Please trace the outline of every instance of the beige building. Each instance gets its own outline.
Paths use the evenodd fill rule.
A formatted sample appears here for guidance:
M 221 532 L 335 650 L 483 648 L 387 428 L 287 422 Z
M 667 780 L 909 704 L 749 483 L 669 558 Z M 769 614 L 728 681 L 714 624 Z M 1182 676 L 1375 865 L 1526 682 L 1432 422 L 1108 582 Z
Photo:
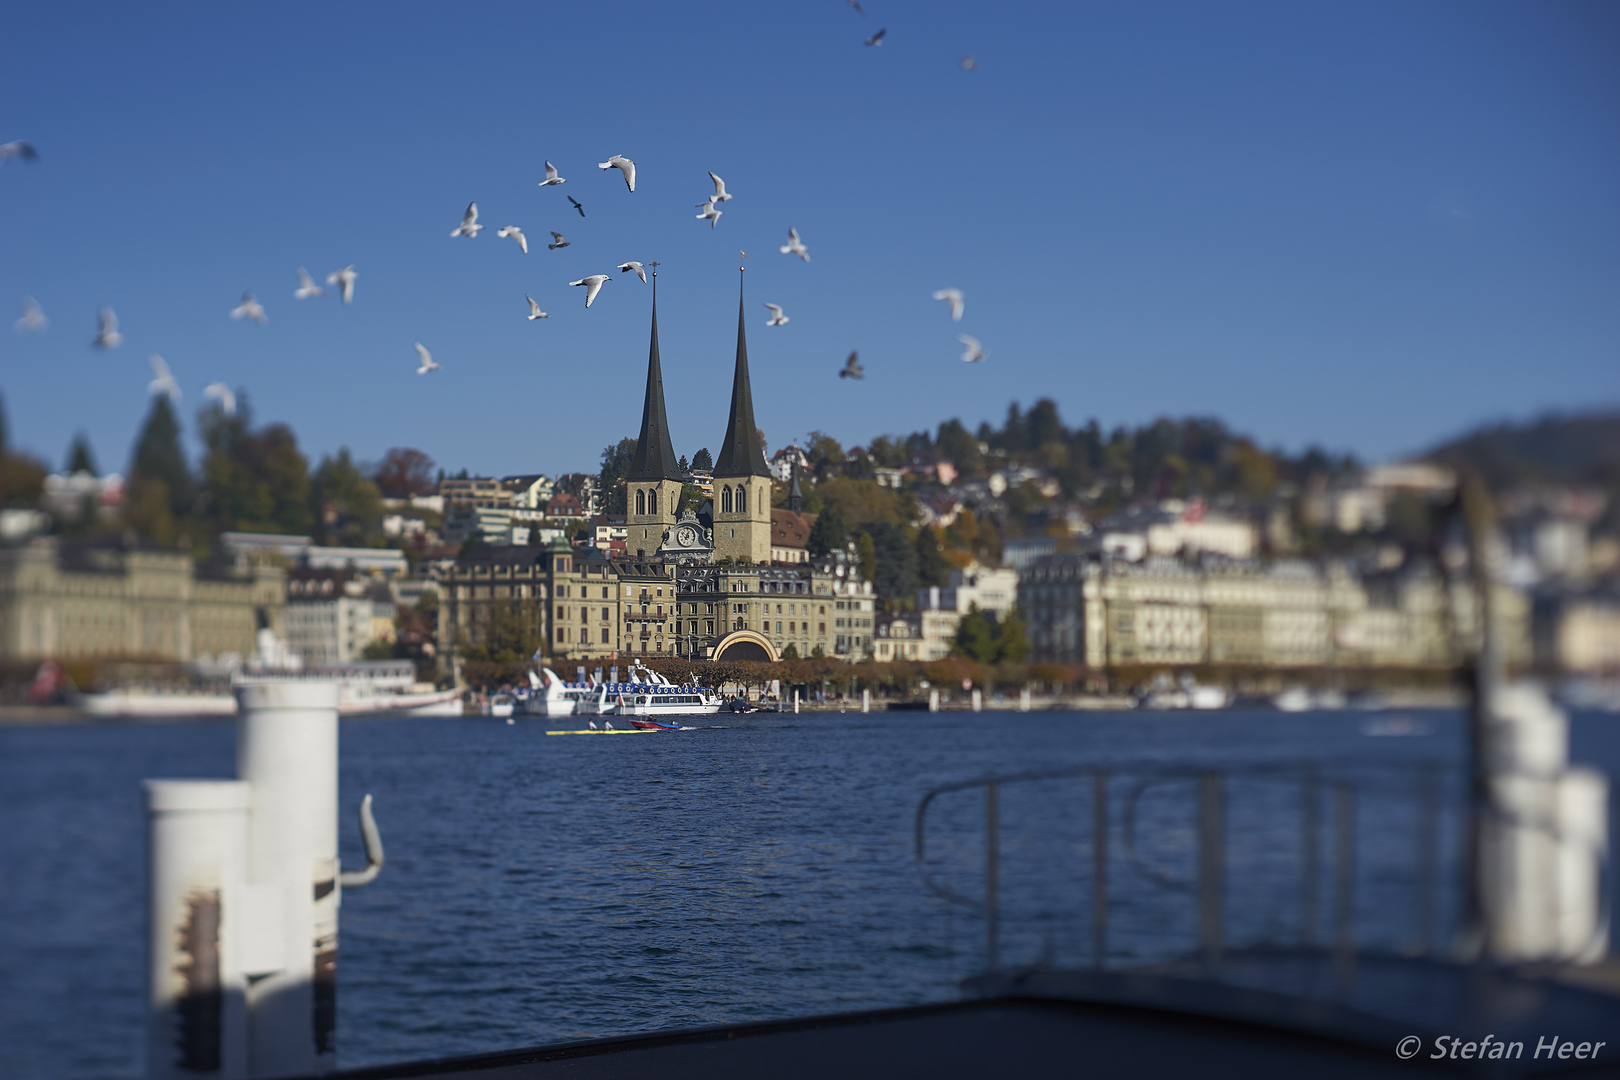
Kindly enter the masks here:
M 284 575 L 281 569 L 261 564 L 235 566 L 196 564 L 188 553 L 114 540 L 72 542 L 43 537 L 20 545 L 0 547 L 0 657 L 11 660 L 130 658 L 182 662 L 229 653 L 246 656 L 254 652 L 260 618 L 280 633 L 284 624 Z

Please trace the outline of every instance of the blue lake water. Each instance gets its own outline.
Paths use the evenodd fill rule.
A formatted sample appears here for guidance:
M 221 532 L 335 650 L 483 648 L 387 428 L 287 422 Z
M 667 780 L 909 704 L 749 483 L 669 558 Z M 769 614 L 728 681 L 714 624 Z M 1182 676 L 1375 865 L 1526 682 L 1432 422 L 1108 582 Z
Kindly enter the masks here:
M 1414 713 L 1419 736 L 1368 737 L 1368 714 L 833 714 L 716 718 L 698 730 L 614 738 L 546 737 L 542 723 L 471 719 L 349 719 L 340 726 L 344 864 L 363 863 L 351 810 L 370 791 L 389 858 L 377 883 L 345 894 L 341 920 L 338 1041 L 340 1065 L 351 1066 L 657 1029 L 951 999 L 982 958 L 983 924 L 926 892 L 912 857 L 914 811 L 930 786 L 1000 772 L 1122 762 L 1242 764 L 1301 760 L 1439 763 L 1453 779 L 1461 756 L 1461 718 L 1449 712 Z M 225 723 L 0 728 L 0 1077 L 117 1078 L 140 1076 L 144 979 L 144 819 L 140 782 L 145 777 L 228 777 L 234 770 L 234 727 Z M 1031 898 L 1069 872 L 1065 828 L 1084 826 L 1076 792 L 1056 789 L 1006 800 L 1008 921 L 1004 960 L 1084 961 L 1085 923 L 1017 905 L 1022 873 Z M 1187 901 L 1144 875 L 1183 873 L 1191 826 L 1173 793 L 1141 802 L 1142 866 L 1114 870 L 1118 960 L 1184 948 L 1175 925 Z M 1294 931 L 1283 836 L 1293 836 L 1285 790 L 1231 788 L 1228 819 L 1235 847 L 1251 850 L 1250 877 L 1279 902 L 1232 902 L 1235 937 L 1286 939 Z M 1373 867 L 1360 897 L 1368 940 L 1402 940 L 1412 904 L 1399 879 L 1411 832 L 1397 798 L 1385 815 L 1367 813 Z M 943 876 L 973 887 L 977 806 L 944 802 L 937 815 Z M 1577 716 L 1571 753 L 1614 774 L 1620 767 L 1620 718 Z

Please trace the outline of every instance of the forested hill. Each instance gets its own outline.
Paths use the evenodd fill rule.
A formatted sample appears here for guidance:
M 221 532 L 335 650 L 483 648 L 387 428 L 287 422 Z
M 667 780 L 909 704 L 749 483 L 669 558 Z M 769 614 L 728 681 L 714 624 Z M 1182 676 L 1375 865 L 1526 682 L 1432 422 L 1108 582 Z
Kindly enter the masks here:
M 1426 453 L 1425 458 L 1455 467 L 1476 469 L 1494 490 L 1538 484 L 1595 486 L 1620 494 L 1620 412 L 1612 411 L 1570 416 L 1550 415 L 1526 424 L 1503 423 L 1478 429 L 1445 443 Z

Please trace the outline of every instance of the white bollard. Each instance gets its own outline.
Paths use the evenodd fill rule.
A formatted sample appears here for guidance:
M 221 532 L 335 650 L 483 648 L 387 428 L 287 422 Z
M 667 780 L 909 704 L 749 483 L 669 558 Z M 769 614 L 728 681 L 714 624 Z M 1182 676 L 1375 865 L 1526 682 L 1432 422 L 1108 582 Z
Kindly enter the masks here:
M 233 1080 L 247 1075 L 247 1038 L 241 946 L 245 919 L 245 857 L 251 792 L 248 784 L 236 781 L 147 780 L 145 786 L 149 820 L 149 986 L 147 1036 L 147 1076 L 153 1080 L 206 1077 Z
M 971 705 L 972 711 L 977 712 L 982 711 L 982 693 L 980 689 L 976 687 L 971 692 Z
M 334 1037 L 338 893 L 337 821 L 338 691 L 334 683 L 268 681 L 238 687 L 238 776 L 253 787 L 246 876 L 259 911 L 248 946 L 248 975 L 256 977 L 247 992 L 250 1076 L 322 1073 L 335 1067 Z
M 1031 708 L 1031 692 L 1029 687 L 1025 686 L 1020 690 L 1019 707 L 1019 712 L 1028 712 Z
M 936 688 L 931 688 L 929 694 L 929 702 L 928 711 L 932 713 L 938 713 L 940 704 L 939 690 Z
M 799 715 L 799 708 L 800 700 L 799 691 L 795 688 L 793 695 L 793 711 L 795 715 Z
M 870 693 L 869 689 L 862 689 L 862 704 L 861 710 L 864 715 L 870 712 Z

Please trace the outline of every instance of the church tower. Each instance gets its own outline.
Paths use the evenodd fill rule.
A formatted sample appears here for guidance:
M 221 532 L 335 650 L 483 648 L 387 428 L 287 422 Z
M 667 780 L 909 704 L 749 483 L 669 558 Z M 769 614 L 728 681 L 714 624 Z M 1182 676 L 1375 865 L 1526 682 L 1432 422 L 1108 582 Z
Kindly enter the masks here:
M 715 556 L 757 563 L 770 562 L 771 518 L 771 478 L 754 419 L 747 356 L 743 308 L 740 287 L 737 347 L 729 420 L 721 450 L 714 464 L 713 537 Z
M 627 476 L 627 551 L 651 558 L 662 542 L 666 531 L 676 523 L 682 486 L 682 475 L 677 466 L 668 427 L 662 382 L 656 312 L 656 269 L 653 275 L 653 308 L 648 373 L 640 433 Z

